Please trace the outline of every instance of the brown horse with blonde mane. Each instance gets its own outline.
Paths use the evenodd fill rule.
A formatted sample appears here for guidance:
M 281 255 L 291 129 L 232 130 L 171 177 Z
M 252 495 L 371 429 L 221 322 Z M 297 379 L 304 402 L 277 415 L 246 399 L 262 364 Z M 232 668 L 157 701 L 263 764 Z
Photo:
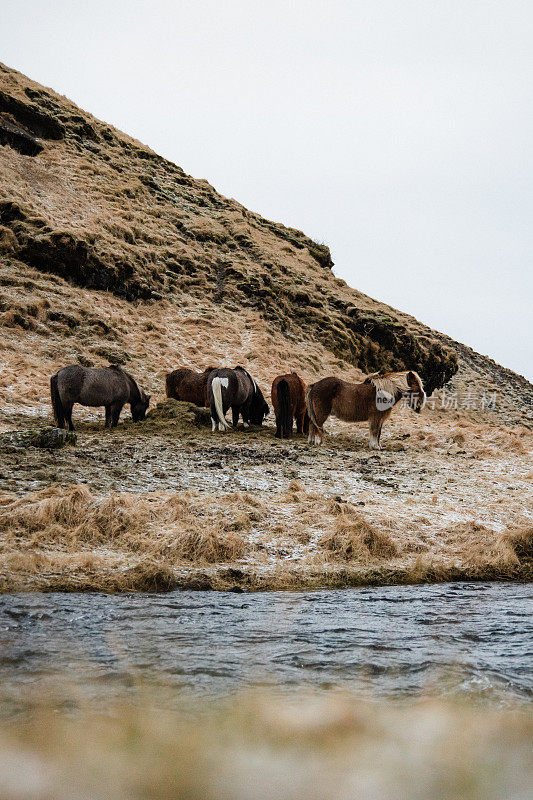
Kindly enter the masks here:
M 404 398 L 415 412 L 419 413 L 425 404 L 426 398 L 421 378 L 413 371 L 370 374 L 361 384 L 353 384 L 336 377 L 325 378 L 309 386 L 306 395 L 307 406 L 310 420 L 308 443 L 320 444 L 323 437 L 323 424 L 331 413 L 341 420 L 349 422 L 369 421 L 370 437 L 369 444 L 372 449 L 380 449 L 380 437 L 383 424 L 399 401 Z
M 209 375 L 216 367 L 210 366 L 200 373 L 185 367 L 179 368 L 167 374 L 166 375 L 166 391 L 167 397 L 182 401 L 186 401 L 204 407 L 208 406 L 207 399 L 207 383 Z
M 276 438 L 291 438 L 295 419 L 297 433 L 308 433 L 309 427 L 309 418 L 307 413 L 305 395 L 305 384 L 295 371 L 291 373 L 277 376 L 272 383 L 271 395 L 276 421 Z

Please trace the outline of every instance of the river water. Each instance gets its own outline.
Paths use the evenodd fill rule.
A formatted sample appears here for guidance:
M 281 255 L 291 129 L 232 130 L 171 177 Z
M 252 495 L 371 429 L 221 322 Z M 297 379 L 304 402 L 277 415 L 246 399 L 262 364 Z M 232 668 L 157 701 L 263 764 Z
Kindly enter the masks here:
M 180 696 L 209 697 L 229 693 L 250 685 L 274 686 L 278 689 L 341 687 L 373 696 L 404 697 L 430 693 L 474 696 L 502 703 L 528 700 L 533 689 L 533 587 L 521 584 L 462 584 L 243 594 L 204 592 L 177 592 L 163 595 L 17 594 L 0 596 L 0 681 L 4 690 L 17 693 L 29 689 L 36 679 L 68 680 L 69 675 L 83 676 L 84 689 L 92 696 L 121 695 L 149 678 L 171 686 Z

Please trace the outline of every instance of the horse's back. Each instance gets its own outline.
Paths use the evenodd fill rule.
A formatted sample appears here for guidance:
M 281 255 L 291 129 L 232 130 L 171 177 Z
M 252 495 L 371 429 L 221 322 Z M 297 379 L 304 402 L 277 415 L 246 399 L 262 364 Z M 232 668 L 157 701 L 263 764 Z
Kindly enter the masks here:
M 313 394 L 325 400 L 332 400 L 343 388 L 343 384 L 347 383 L 341 379 L 334 376 L 328 376 L 330 377 L 323 378 L 313 384 L 309 387 Z
M 62 369 L 57 373 L 58 387 L 62 401 L 68 403 L 78 403 L 89 406 L 100 406 L 122 401 L 127 403 L 129 396 L 129 380 L 119 367 L 93 368 L 84 367 L 80 365 L 71 365 Z
M 291 388 L 291 395 L 293 396 L 296 410 L 305 410 L 305 399 L 306 385 L 300 376 L 295 372 L 291 373 L 292 382 L 288 381 Z
M 200 405 L 205 405 L 206 399 L 206 392 L 208 377 L 213 368 L 209 368 L 200 373 L 186 367 L 177 369 L 173 372 L 168 374 L 166 378 L 167 392 L 167 396 L 183 401 L 190 402 Z
M 375 391 L 371 385 L 355 384 L 334 376 L 330 376 L 315 383 L 310 387 L 313 398 L 318 399 L 326 411 L 345 421 L 365 421 L 372 409 L 372 403 Z
M 182 367 L 171 372 L 166 375 L 166 381 L 167 397 L 173 397 L 178 400 L 186 399 L 182 395 L 183 391 L 187 391 L 187 387 L 190 382 L 190 376 L 195 375 L 195 373 L 190 368 Z
M 345 421 L 359 422 L 367 420 L 375 407 L 375 388 L 371 385 L 363 383 L 355 384 L 338 379 L 337 387 L 332 406 L 332 413 L 339 418 Z
M 271 389 L 271 397 L 275 412 L 277 413 L 278 400 L 277 395 L 277 387 L 281 381 L 285 381 L 289 387 L 290 399 L 291 405 L 294 411 L 305 410 L 305 385 L 303 381 L 296 372 L 293 372 L 277 376 L 273 381 Z
M 57 387 L 63 402 L 68 402 L 71 400 L 77 402 L 76 398 L 79 394 L 84 382 L 87 369 L 80 365 L 69 365 L 59 370 L 54 377 L 57 377 Z
M 211 388 L 214 378 L 219 378 L 221 383 L 221 388 L 224 400 L 230 405 L 240 406 L 244 403 L 253 389 L 253 385 L 251 379 L 245 369 L 224 367 L 215 369 L 208 375 L 207 390 L 208 400 L 211 393 Z

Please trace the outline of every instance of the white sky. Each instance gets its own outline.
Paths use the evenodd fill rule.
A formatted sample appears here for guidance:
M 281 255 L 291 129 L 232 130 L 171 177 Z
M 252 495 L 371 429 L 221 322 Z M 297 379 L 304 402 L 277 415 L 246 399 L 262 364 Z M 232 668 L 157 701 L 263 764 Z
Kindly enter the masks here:
M 0 60 L 74 100 L 78 105 L 141 140 L 194 176 L 206 178 L 220 191 L 270 219 L 295 227 L 330 246 L 337 274 L 354 287 L 409 313 L 533 380 L 532 336 L 533 108 L 533 3 L 529 0 L 294 0 L 261 2 L 254 0 L 0 0 Z

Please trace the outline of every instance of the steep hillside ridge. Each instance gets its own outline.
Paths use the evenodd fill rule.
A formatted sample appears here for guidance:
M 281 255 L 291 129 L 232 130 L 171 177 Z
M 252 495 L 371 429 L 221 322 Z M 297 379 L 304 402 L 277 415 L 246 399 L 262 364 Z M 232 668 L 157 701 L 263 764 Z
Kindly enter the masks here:
M 6 67 L 0 66 L 0 183 L 0 244 L 4 259 L 57 275 L 86 288 L 108 290 L 131 301 L 156 299 L 185 292 L 213 300 L 230 310 L 245 306 L 257 309 L 273 328 L 316 339 L 341 358 L 365 371 L 417 366 L 430 391 L 445 384 L 458 369 L 455 350 L 443 344 L 433 332 L 410 317 L 374 301 L 334 277 L 329 249 L 298 232 L 267 220 L 218 194 L 206 181 L 190 178 L 181 168 L 156 155 L 145 146 L 77 108 L 73 103 Z

